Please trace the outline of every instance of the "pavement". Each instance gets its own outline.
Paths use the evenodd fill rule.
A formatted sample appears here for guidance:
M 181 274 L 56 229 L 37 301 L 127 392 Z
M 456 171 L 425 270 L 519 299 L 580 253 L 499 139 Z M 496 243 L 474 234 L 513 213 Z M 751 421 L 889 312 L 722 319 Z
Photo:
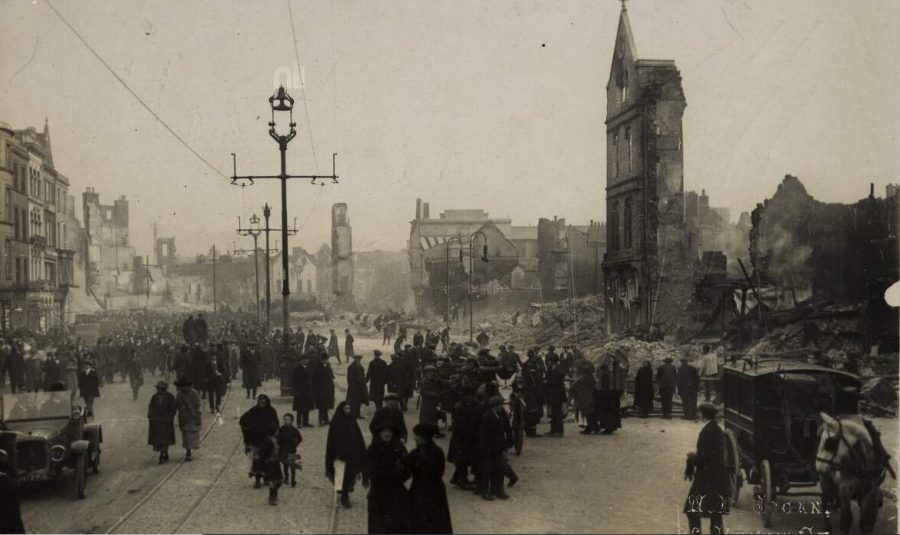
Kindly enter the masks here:
M 103 423 L 105 440 L 101 475 L 89 477 L 87 499 L 75 500 L 71 482 L 27 496 L 23 505 L 26 525 L 30 532 L 98 532 L 109 528 L 143 500 L 130 517 L 116 527 L 116 532 L 193 533 L 201 532 L 340 533 L 366 532 L 366 491 L 359 485 L 351 496 L 352 508 L 334 510 L 334 488 L 324 475 L 324 453 L 327 428 L 302 428 L 303 441 L 299 449 L 303 463 L 296 488 L 281 487 L 278 506 L 269 506 L 265 488 L 254 490 L 236 421 L 241 413 L 252 405 L 241 390 L 233 390 L 219 419 L 212 420 L 204 413 L 204 424 L 213 426 L 194 458 L 172 474 L 173 464 L 159 466 L 146 440 L 145 410 L 150 390 L 145 386 L 138 401 L 132 404 L 126 384 L 114 384 L 103 390 L 103 404 L 97 406 L 98 420 Z M 581 435 L 573 422 L 566 423 L 566 437 L 527 439 L 521 457 L 510 453 L 511 464 L 522 479 L 509 492 L 511 500 L 488 502 L 446 483 L 455 533 L 688 533 L 682 507 L 690 483 L 683 480 L 684 455 L 694 449 L 701 424 L 690 421 L 628 418 L 614 435 Z M 766 530 L 754 509 L 748 486 L 744 487 L 737 507 L 724 520 L 730 533 L 821 533 L 822 519 L 787 507 L 774 513 L 773 530 Z M 897 533 L 897 503 L 885 499 L 875 533 Z M 897 419 L 875 420 L 896 460 L 898 452 Z M 269 381 L 260 391 L 272 395 L 278 413 L 290 411 L 290 399 L 278 397 L 277 381 Z M 346 364 L 333 364 L 338 401 L 346 390 Z M 356 337 L 357 350 L 368 359 L 381 340 Z M 360 427 L 369 442 L 368 424 L 375 407 L 364 407 Z M 409 428 L 417 422 L 417 415 L 412 407 L 406 416 Z M 178 447 L 172 450 L 173 463 L 182 457 Z M 437 440 L 445 452 L 450 436 Z M 448 463 L 444 481 L 448 481 L 453 469 Z M 546 421 L 539 426 L 539 433 L 549 430 Z M 103 420 L 113 411 L 119 418 Z

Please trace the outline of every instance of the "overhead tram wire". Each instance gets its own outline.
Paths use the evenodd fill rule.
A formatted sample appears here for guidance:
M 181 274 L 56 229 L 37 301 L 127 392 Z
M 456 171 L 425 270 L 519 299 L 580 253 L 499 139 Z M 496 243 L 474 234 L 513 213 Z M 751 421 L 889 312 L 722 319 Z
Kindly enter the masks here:
M 304 112 L 308 130 L 311 150 L 315 170 L 315 174 L 319 174 L 319 170 L 311 124 L 308 108 L 307 99 L 304 84 L 302 77 L 298 84 L 300 89 Z M 300 72 L 301 66 L 293 15 L 291 0 L 286 0 L 288 10 L 293 46 L 298 72 Z
M 55 14 L 84 45 L 91 53 L 113 76 L 141 105 L 145 109 L 177 140 L 190 152 L 218 175 L 225 179 L 229 178 L 202 156 L 193 148 L 160 117 L 115 71 L 68 21 L 56 8 L 50 0 L 46 0 L 46 3 Z

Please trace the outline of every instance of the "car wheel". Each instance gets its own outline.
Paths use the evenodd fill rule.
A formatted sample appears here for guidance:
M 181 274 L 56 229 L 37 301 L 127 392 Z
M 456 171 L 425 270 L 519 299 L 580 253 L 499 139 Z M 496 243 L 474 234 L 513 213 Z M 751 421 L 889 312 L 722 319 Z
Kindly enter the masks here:
M 76 476 L 76 495 L 79 500 L 85 498 L 86 481 L 87 471 L 87 452 L 78 455 L 75 468 Z
M 93 474 L 98 475 L 99 471 L 101 452 L 98 445 L 93 451 L 92 457 L 91 468 Z

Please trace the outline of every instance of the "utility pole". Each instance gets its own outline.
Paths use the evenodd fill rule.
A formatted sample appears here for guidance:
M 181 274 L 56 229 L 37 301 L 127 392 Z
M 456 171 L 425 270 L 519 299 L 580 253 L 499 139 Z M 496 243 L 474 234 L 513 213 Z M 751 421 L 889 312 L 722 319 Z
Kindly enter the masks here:
M 265 223 L 265 268 L 266 272 L 265 279 L 265 292 L 266 312 L 265 316 L 266 322 L 266 333 L 270 332 L 271 328 L 271 321 L 270 317 L 271 311 L 270 276 L 270 251 L 277 252 L 277 248 L 273 250 L 270 247 L 270 232 L 279 232 L 283 229 L 271 228 L 269 223 L 271 212 L 271 207 L 266 203 L 263 208 Z M 287 234 L 291 236 L 297 234 L 296 221 L 296 217 L 294 220 L 294 228 L 287 230 Z M 287 255 L 286 250 L 282 254 Z
M 238 217 L 238 224 L 237 233 L 242 236 L 249 236 L 253 238 L 254 245 L 253 252 L 255 275 L 255 293 L 256 307 L 257 325 L 261 323 L 260 312 L 260 301 L 259 268 L 258 255 L 259 251 L 258 242 L 258 238 L 262 231 L 259 225 L 259 218 L 254 213 L 250 219 L 250 227 L 242 228 L 240 217 Z M 246 250 L 235 251 L 235 253 L 251 252 Z
M 211 262 L 213 269 L 212 275 L 213 297 L 213 312 L 216 313 L 217 311 L 217 252 L 215 244 L 213 244 L 212 249 L 212 256 L 211 260 L 197 258 L 197 263 L 207 263 Z
M 288 95 L 282 85 L 269 100 L 272 118 L 268 125 L 270 137 L 277 142 L 280 153 L 280 175 L 238 176 L 236 172 L 236 157 L 233 152 L 234 172 L 231 180 L 233 185 L 245 180 L 253 184 L 256 179 L 276 179 L 280 181 L 281 197 L 282 267 L 283 274 L 282 297 L 283 347 L 281 357 L 281 394 L 285 396 L 292 393 L 291 376 L 287 369 L 290 352 L 290 340 L 288 335 L 290 329 L 289 306 L 289 273 L 288 250 L 289 252 L 287 201 L 287 180 L 292 178 L 309 179 L 312 185 L 316 185 L 318 180 L 324 180 L 318 184 L 324 187 L 326 178 L 338 183 L 336 171 L 336 153 L 332 153 L 333 175 L 288 175 L 286 168 L 286 152 L 288 144 L 296 135 L 296 124 L 293 119 L 292 114 L 294 99 Z M 284 118 L 283 111 L 288 113 L 288 132 L 280 134 L 276 129 L 276 111 Z
M 473 296 L 474 257 L 474 241 L 476 236 L 480 235 L 484 241 L 483 250 L 481 258 L 482 262 L 489 262 L 488 253 L 487 237 L 482 231 L 476 231 L 469 236 L 468 244 L 469 246 L 469 279 L 468 283 L 469 289 L 468 295 L 469 313 L 469 326 L 470 342 L 474 342 Z M 461 248 L 460 253 L 460 260 L 462 261 L 463 252 Z

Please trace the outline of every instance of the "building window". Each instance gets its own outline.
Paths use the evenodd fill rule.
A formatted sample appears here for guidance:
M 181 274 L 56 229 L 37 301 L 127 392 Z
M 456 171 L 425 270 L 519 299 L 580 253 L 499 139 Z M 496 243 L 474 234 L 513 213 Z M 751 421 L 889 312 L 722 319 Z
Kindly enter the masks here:
M 624 207 L 623 222 L 624 232 L 623 230 L 624 238 L 624 248 L 629 250 L 632 246 L 632 202 L 630 197 L 625 200 Z
M 6 260 L 5 267 L 5 274 L 6 280 L 11 280 L 13 272 L 13 264 L 11 244 L 11 240 L 7 239 L 5 241 L 5 252 L 4 250 Z
M 619 170 L 618 147 L 618 134 L 614 134 L 613 136 L 612 159 L 613 157 L 613 176 L 618 178 L 619 174 Z
M 609 228 L 610 230 L 610 248 L 613 252 L 619 249 L 619 208 L 618 201 L 613 201 L 610 216 L 610 224 Z
M 625 139 L 627 154 L 627 172 L 630 176 L 633 171 L 633 145 L 632 141 L 631 128 L 627 127 L 625 130 Z

